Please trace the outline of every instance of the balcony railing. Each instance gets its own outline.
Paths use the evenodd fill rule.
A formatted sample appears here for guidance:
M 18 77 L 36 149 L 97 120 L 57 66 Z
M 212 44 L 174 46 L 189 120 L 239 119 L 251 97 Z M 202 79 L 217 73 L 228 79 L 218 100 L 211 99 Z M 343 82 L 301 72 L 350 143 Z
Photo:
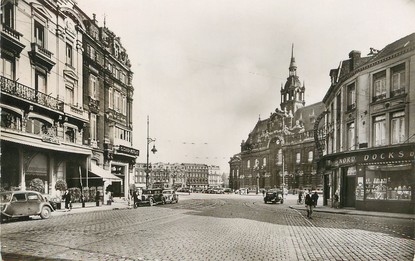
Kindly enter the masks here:
M 386 97 L 386 93 L 382 93 L 384 94 L 378 94 L 380 95 L 373 96 L 373 102 L 374 102 L 385 99 Z
M 400 95 L 405 93 L 405 89 L 404 87 L 402 88 L 391 91 L 391 97 L 399 96 Z
M 2 76 L 0 76 L 1 91 L 5 93 L 10 94 L 16 97 L 22 98 L 29 101 L 49 108 L 54 110 L 63 111 L 63 102 L 51 96 L 38 91 L 34 89 L 9 79 Z
M 22 36 L 22 34 L 8 26 L 4 24 L 3 25 L 3 32 L 12 37 L 16 39 L 16 40 L 20 40 L 20 36 Z

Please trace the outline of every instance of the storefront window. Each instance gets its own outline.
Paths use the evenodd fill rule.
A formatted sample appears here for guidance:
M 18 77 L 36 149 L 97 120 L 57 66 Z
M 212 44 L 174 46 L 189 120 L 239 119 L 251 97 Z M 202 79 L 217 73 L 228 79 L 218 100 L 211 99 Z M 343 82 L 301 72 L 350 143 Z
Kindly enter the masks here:
M 358 177 L 358 184 L 356 188 L 356 200 L 363 200 L 364 198 L 364 190 L 363 183 L 364 185 L 363 180 L 365 178 L 361 177 Z
M 366 188 L 366 199 L 375 200 L 411 200 L 411 185 L 409 185 L 413 183 L 411 172 L 411 166 L 367 166 L 366 171 L 366 180 L 365 184 Z

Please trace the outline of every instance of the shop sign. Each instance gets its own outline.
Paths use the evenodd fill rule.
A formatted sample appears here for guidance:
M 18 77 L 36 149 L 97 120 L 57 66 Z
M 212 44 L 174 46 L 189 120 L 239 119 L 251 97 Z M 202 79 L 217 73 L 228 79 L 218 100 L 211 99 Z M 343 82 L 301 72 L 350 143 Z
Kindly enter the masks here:
M 414 150 L 410 148 L 406 150 L 401 148 L 394 148 L 396 149 L 392 149 L 378 150 L 368 153 L 361 155 L 362 159 L 358 162 L 368 163 L 385 162 L 389 162 L 407 160 L 414 160 L 415 154 L 415 150 Z
M 328 159 L 327 164 L 329 166 L 334 166 L 336 167 L 349 165 L 357 163 L 356 162 L 356 156 L 348 156 L 346 157 L 338 158 L 332 161 L 329 161 Z
M 116 150 L 119 152 L 128 154 L 136 156 L 139 156 L 139 150 L 138 150 L 132 148 L 121 145 L 120 145 L 118 149 Z

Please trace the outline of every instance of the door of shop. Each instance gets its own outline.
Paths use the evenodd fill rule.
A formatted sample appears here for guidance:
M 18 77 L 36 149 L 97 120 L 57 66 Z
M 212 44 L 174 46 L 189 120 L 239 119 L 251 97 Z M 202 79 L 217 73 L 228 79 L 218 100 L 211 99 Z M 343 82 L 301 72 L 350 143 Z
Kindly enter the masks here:
M 345 188 L 345 196 L 344 207 L 355 207 L 355 198 L 356 180 L 355 176 L 350 176 L 344 175 L 345 179 L 343 184 L 345 185 L 344 190 Z

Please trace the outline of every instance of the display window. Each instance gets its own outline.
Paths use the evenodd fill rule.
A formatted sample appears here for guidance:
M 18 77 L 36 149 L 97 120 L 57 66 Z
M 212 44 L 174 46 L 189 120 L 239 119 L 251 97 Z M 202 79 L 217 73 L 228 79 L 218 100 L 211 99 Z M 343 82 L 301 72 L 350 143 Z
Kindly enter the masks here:
M 410 201 L 411 199 L 412 187 L 410 186 L 414 184 L 413 170 L 411 165 L 401 165 L 397 166 L 367 166 L 365 176 L 365 195 L 366 199 L 371 200 L 397 200 Z M 356 194 L 358 194 L 359 185 L 356 189 Z

